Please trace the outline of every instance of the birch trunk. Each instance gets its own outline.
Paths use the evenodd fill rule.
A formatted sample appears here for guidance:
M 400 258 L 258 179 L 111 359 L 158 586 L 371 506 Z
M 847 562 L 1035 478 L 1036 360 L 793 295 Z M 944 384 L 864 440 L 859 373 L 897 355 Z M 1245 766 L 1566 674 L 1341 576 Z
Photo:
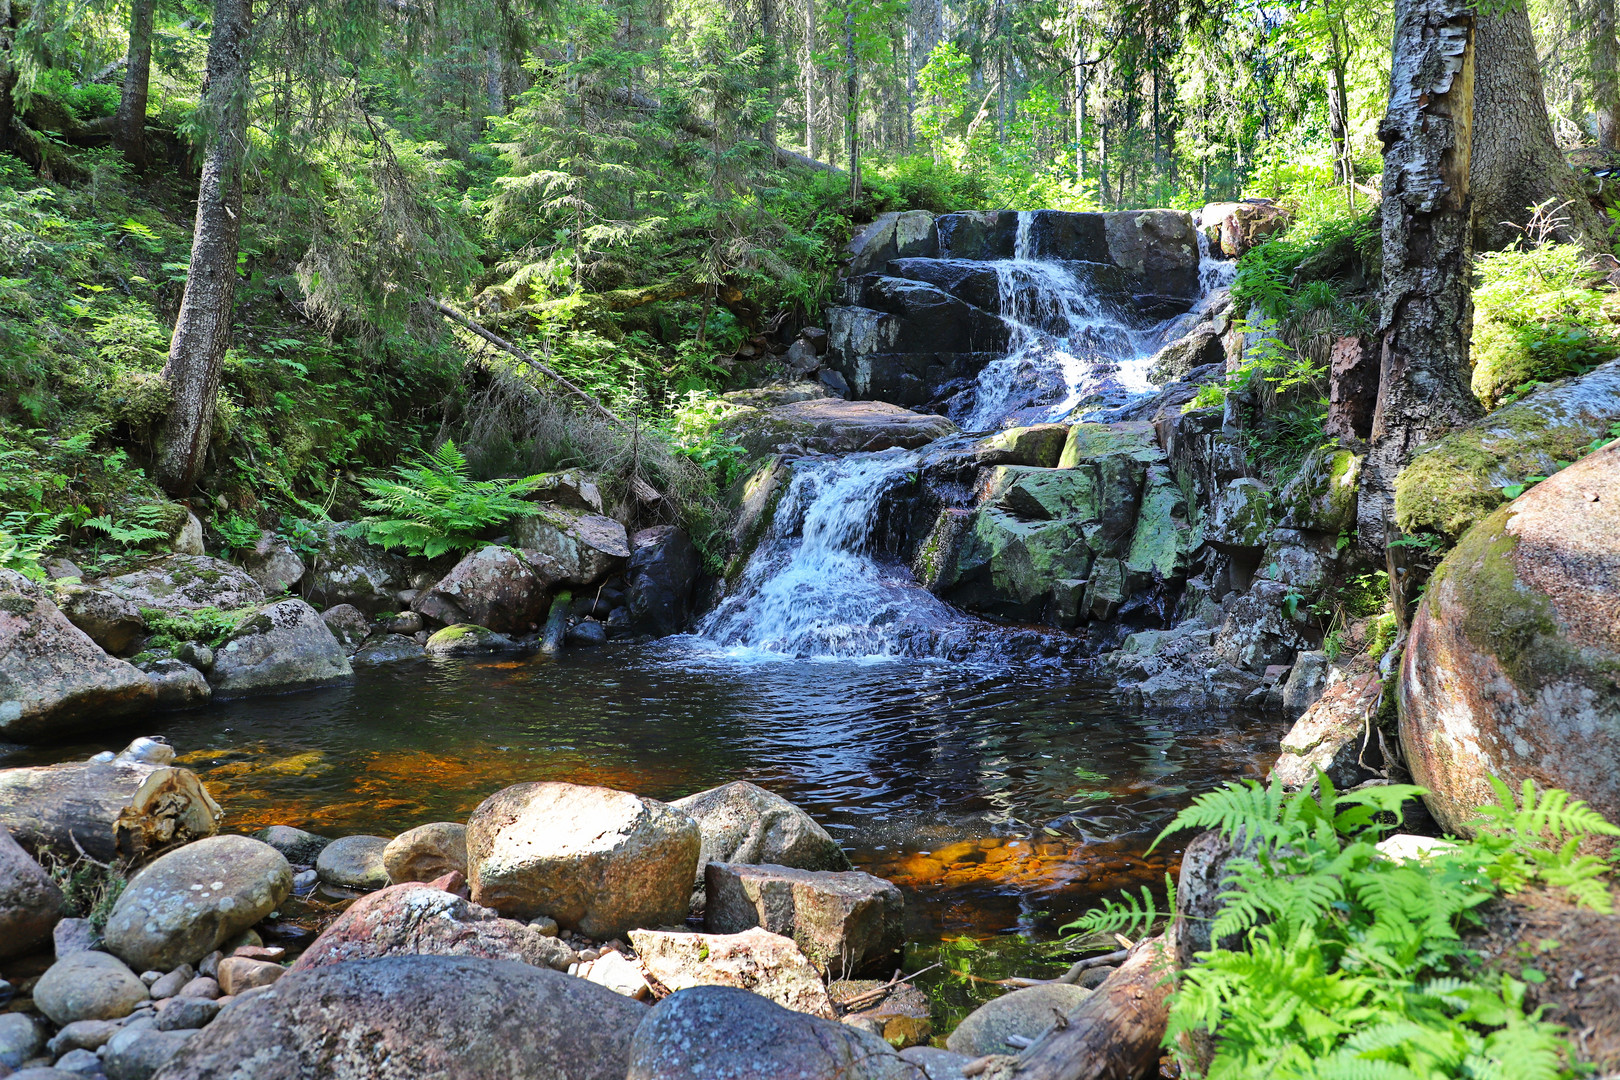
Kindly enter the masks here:
M 143 165 L 146 161 L 144 130 L 147 108 L 155 0 L 132 0 L 126 65 L 119 105 L 114 118 L 113 143 L 132 164 Z

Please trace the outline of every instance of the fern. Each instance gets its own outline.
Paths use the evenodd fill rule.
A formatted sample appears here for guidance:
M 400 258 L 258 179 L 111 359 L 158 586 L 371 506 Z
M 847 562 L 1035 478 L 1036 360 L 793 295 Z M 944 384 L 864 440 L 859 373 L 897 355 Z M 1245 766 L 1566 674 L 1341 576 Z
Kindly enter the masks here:
M 167 540 L 174 534 L 172 529 L 157 527 L 167 523 L 172 513 L 168 508 L 156 505 L 136 507 L 131 511 L 129 520 L 117 521 L 107 514 L 87 519 L 83 522 L 84 526 L 100 532 L 115 543 L 125 547 L 133 547 L 159 540 Z
M 366 478 L 359 482 L 370 497 L 363 505 L 375 513 L 360 520 L 359 529 L 368 540 L 386 548 L 403 548 L 409 553 L 433 558 L 446 553 L 470 550 L 479 546 L 487 535 L 517 517 L 538 514 L 540 507 L 523 499 L 545 480 L 543 474 L 516 480 L 475 481 L 469 477 L 467 459 L 454 442 L 449 440 L 412 466 L 396 466 L 393 478 Z
M 1106 899 L 1102 905 L 1062 928 L 1062 932 L 1085 938 L 1118 934 L 1127 936 L 1144 934 L 1160 923 L 1174 917 L 1176 903 L 1174 880 L 1166 873 L 1165 882 L 1167 901 L 1161 909 L 1148 886 L 1142 886 L 1140 901 L 1128 891 L 1123 892 L 1123 903 Z
M 10 511 L 0 518 L 0 568 L 14 570 L 33 581 L 43 581 L 48 577 L 40 564 L 44 554 L 56 540 L 58 531 L 67 518 L 65 514 L 50 515 L 26 511 Z

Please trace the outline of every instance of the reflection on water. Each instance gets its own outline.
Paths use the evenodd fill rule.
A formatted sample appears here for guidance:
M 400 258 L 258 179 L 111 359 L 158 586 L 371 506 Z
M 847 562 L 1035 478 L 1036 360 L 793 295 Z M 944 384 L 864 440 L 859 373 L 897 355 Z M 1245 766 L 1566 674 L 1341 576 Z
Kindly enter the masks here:
M 847 847 L 858 866 L 897 881 L 908 892 L 913 936 L 922 941 L 1013 932 L 1044 938 L 1095 897 L 1123 886 L 1157 882 L 1177 858 L 1174 844 L 1143 857 L 1151 838 L 1196 791 L 1265 769 L 1279 734 L 1264 722 L 1194 717 L 1139 718 L 1122 713 L 1101 689 L 1069 676 L 928 662 L 736 661 L 691 638 L 640 647 L 619 646 L 547 659 L 415 664 L 360 672 L 353 686 L 213 705 L 201 711 L 155 718 L 94 742 L 0 753 L 0 766 L 64 760 L 123 745 L 133 733 L 164 734 L 217 794 L 234 832 L 285 823 L 325 833 L 394 833 L 432 820 L 462 820 L 484 797 L 510 783 L 545 779 L 600 784 L 669 799 L 734 779 L 754 780 L 804 807 Z

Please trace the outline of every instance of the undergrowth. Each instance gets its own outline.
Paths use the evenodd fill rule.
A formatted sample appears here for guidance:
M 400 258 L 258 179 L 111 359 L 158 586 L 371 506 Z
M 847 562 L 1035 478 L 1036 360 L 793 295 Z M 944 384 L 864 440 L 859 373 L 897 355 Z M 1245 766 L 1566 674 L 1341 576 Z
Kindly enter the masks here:
M 541 506 L 522 497 L 533 492 L 545 477 L 538 474 L 520 479 L 474 480 L 469 476 L 467 458 L 451 439 L 413 464 L 395 467 L 393 478 L 373 477 L 359 481 L 369 497 L 363 505 L 374 513 L 361 518 L 356 526 L 366 539 L 387 549 L 399 548 L 412 555 L 434 558 L 450 552 L 460 553 L 481 546 L 492 533 L 515 518 L 537 514 Z

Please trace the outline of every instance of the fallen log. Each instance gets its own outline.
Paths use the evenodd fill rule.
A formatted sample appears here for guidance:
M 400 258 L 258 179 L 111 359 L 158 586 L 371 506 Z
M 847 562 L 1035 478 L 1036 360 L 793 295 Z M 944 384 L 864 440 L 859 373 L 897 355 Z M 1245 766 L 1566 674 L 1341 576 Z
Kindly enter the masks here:
M 1136 944 L 1122 966 L 1038 1042 L 1023 1052 L 1010 1072 L 1001 1074 L 1019 1080 L 1134 1080 L 1150 1070 L 1158 1059 L 1168 1020 L 1168 997 L 1173 985 L 1175 947 L 1161 935 Z
M 87 761 L 0 770 L 0 821 L 20 844 L 38 856 L 48 853 L 69 862 L 83 855 L 102 862 L 133 860 L 216 833 L 224 814 L 194 772 L 171 764 L 175 753 L 167 744 L 142 738 L 118 755 L 100 755 Z
M 567 630 L 567 617 L 572 598 L 571 591 L 560 591 L 553 599 L 543 631 L 541 649 L 545 653 L 554 655 L 562 651 Z

